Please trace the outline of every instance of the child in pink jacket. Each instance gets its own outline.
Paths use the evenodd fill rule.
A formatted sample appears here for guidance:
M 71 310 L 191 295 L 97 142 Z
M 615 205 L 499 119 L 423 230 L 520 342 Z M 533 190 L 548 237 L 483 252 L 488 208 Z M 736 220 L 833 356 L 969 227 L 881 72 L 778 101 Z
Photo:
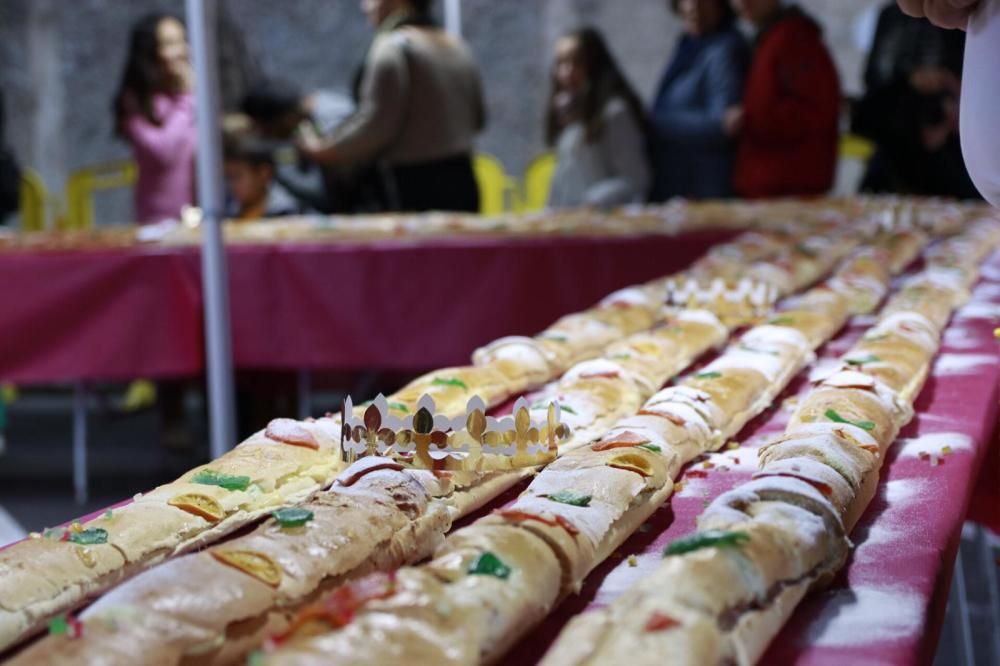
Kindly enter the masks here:
M 129 141 L 138 167 L 138 181 L 135 188 L 135 219 L 142 224 L 178 218 L 182 208 L 194 201 L 195 179 L 194 163 L 196 146 L 194 98 L 191 91 L 193 80 L 184 24 L 171 15 L 153 14 L 140 20 L 133 28 L 124 76 L 114 103 L 116 129 L 119 135 Z

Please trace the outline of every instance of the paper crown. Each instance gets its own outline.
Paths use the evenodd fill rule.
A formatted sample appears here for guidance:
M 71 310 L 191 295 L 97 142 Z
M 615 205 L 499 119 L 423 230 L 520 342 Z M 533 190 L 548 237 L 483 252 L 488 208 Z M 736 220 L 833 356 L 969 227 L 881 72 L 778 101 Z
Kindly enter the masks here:
M 769 312 L 778 298 L 778 289 L 767 282 L 745 278 L 733 283 L 717 278 L 707 282 L 689 278 L 671 278 L 665 282 L 666 301 L 669 306 L 709 310 L 724 320 L 728 318 L 752 318 Z
M 362 456 L 387 456 L 416 469 L 490 471 L 539 465 L 553 461 L 557 457 L 558 443 L 568 436 L 570 429 L 559 421 L 560 410 L 557 402 L 549 403 L 544 423 L 532 420 L 527 402 L 521 397 L 515 402 L 512 414 L 498 419 L 487 415 L 484 401 L 477 395 L 468 400 L 465 415 L 453 419 L 443 414 L 436 413 L 433 399 L 426 394 L 418 400 L 416 412 L 399 417 L 391 414 L 388 400 L 381 394 L 365 408 L 361 418 L 354 414 L 354 408 L 350 396 L 344 401 L 342 412 L 341 451 L 344 461 L 350 464 Z

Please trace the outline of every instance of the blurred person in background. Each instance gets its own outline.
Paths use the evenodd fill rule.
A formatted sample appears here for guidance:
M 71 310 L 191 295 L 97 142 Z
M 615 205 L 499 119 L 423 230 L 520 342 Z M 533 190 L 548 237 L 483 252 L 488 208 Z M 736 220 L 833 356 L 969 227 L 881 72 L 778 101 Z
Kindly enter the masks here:
M 996 74 L 1000 69 L 1000 0 L 898 0 L 898 4 L 906 14 L 916 17 L 925 17 L 935 25 L 945 28 L 959 28 L 968 32 L 965 53 L 961 97 L 960 119 L 962 154 L 970 177 L 980 194 L 995 206 L 1000 207 L 1000 134 L 996 130 L 996 110 L 1000 104 L 1000 80 Z
M 276 172 L 272 146 L 255 137 L 246 135 L 230 135 L 224 137 L 224 173 L 228 197 L 226 214 L 228 218 L 242 221 L 298 214 L 306 212 L 298 203 L 275 179 Z
M 651 119 L 654 133 L 652 155 L 654 170 L 653 201 L 662 201 L 675 196 L 690 198 L 718 198 L 731 196 L 735 143 L 723 128 L 724 111 L 740 102 L 749 54 L 745 40 L 735 25 L 735 18 L 729 0 L 671 0 L 672 9 L 683 19 L 684 32 L 662 77 L 652 106 Z
M 13 154 L 6 145 L 5 122 L 5 110 L 3 93 L 0 89 L 0 225 L 4 224 L 10 216 L 18 211 L 20 196 L 20 180 L 21 175 L 20 168 Z
M 265 139 L 278 144 L 274 176 L 276 181 L 298 200 L 300 205 L 324 213 L 348 213 L 365 207 L 360 200 L 353 170 L 341 167 L 324 167 L 302 158 L 293 147 L 300 126 L 307 123 L 318 136 L 330 135 L 353 111 L 354 106 L 347 97 L 332 91 L 319 91 L 306 95 L 293 83 L 271 77 L 252 84 L 241 102 L 240 110 L 249 119 L 253 131 Z
M 589 26 L 566 35 L 557 41 L 551 93 L 546 116 L 546 140 L 555 149 L 557 162 L 552 181 L 548 205 L 555 207 L 585 205 L 607 206 L 646 201 L 652 178 L 647 151 L 648 124 L 641 102 L 617 65 L 600 33 Z
M 196 135 L 193 77 L 185 28 L 180 19 L 168 14 L 151 14 L 141 19 L 133 26 L 124 73 L 113 103 L 114 124 L 117 135 L 129 141 L 138 167 L 138 177 L 134 194 L 134 217 L 140 224 L 178 218 L 182 208 L 194 202 Z
M 941 29 L 922 19 L 908 17 L 893 2 L 880 12 L 873 44 L 864 73 L 866 90 L 853 112 L 852 131 L 876 142 L 876 151 L 870 161 L 861 188 L 866 191 L 946 196 L 969 198 L 978 196 L 962 160 L 958 128 L 958 114 L 965 36 L 962 32 Z
M 796 6 L 785 6 L 778 0 L 732 0 L 735 10 L 753 25 L 756 32 L 752 56 L 741 105 L 727 110 L 724 120 L 726 131 L 738 139 L 734 181 L 736 194 L 748 198 L 783 196 L 821 195 L 832 187 L 838 153 L 838 124 L 841 100 L 838 75 L 817 23 Z
M 307 124 L 300 126 L 299 149 L 307 159 L 323 164 L 356 166 L 379 165 L 382 205 L 386 210 L 407 211 L 447 210 L 475 212 L 479 210 L 479 195 L 472 164 L 473 138 L 486 125 L 479 70 L 466 44 L 442 31 L 429 16 L 430 0 L 361 0 L 361 7 L 377 31 L 367 55 L 359 79 L 358 109 L 328 136 L 322 136 Z

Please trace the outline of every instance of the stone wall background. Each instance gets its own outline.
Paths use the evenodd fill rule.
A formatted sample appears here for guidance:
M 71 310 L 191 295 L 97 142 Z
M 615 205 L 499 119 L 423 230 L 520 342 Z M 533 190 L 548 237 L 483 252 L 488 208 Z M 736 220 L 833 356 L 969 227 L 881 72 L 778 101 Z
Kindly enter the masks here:
M 183 14 L 183 0 L 3 0 L 0 4 L 0 84 L 7 100 L 7 139 L 23 163 L 38 170 L 53 193 L 61 193 L 67 174 L 83 166 L 128 156 L 127 146 L 113 137 L 109 106 L 124 60 L 130 23 L 154 9 Z M 499 157 L 510 173 L 519 174 L 532 157 L 544 149 L 541 118 L 548 89 L 550 53 L 559 34 L 587 22 L 601 29 L 642 97 L 649 99 L 681 29 L 666 0 L 462 0 L 463 32 L 480 61 L 490 117 L 488 129 L 481 137 L 479 148 Z M 306 89 L 324 88 L 346 90 L 371 34 L 355 0 L 222 0 L 222 8 L 235 28 L 227 34 L 241 36 L 254 69 L 296 81 Z M 857 36 L 867 17 L 872 29 L 878 0 L 800 0 L 800 4 L 820 21 L 839 68 L 845 93 L 857 94 L 865 47 Z M 120 191 L 99 196 L 96 216 L 103 223 L 127 220 L 131 213 L 129 192 Z

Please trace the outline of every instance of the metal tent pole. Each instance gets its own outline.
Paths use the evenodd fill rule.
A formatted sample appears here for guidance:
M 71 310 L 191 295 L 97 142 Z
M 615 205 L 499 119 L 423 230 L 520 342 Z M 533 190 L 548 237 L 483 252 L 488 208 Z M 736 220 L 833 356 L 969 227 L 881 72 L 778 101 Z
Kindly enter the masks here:
M 195 76 L 196 112 L 198 136 L 197 177 L 199 204 L 203 213 L 202 273 L 211 446 L 211 456 L 218 457 L 235 444 L 235 425 L 233 395 L 233 379 L 226 256 L 224 250 L 221 225 L 223 202 L 219 93 L 215 33 L 217 4 L 215 0 L 185 0 Z
M 461 37 L 462 33 L 461 22 L 461 9 L 460 0 L 444 0 L 444 22 L 446 31 L 451 34 L 457 37 Z

